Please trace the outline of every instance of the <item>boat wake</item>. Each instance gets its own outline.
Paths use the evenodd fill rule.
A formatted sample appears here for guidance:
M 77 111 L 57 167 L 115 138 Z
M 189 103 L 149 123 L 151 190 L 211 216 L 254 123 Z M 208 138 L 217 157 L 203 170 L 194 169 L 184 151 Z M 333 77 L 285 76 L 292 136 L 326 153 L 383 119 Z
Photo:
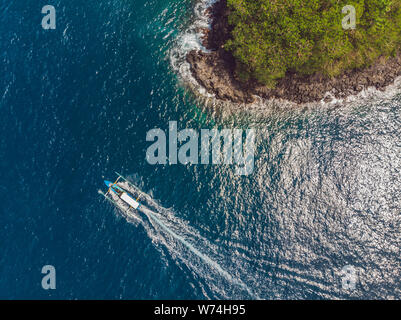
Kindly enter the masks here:
M 203 35 L 202 30 L 206 28 L 210 28 L 210 19 L 206 13 L 207 9 L 217 1 L 215 0 L 199 0 L 195 6 L 193 23 L 183 32 L 177 38 L 174 45 L 169 54 L 170 62 L 173 69 L 179 76 L 184 84 L 192 88 L 195 92 L 199 92 L 200 95 L 205 98 L 212 98 L 215 96 L 207 92 L 196 80 L 192 75 L 189 64 L 186 60 L 186 57 L 189 52 L 193 50 L 200 50 L 205 52 L 209 52 L 202 44 L 201 38 Z
M 180 219 L 176 217 L 173 210 L 165 208 L 160 205 L 149 195 L 133 185 L 126 182 L 120 182 L 119 185 L 132 194 L 140 197 L 141 205 L 138 209 L 146 218 L 145 220 L 137 211 L 131 210 L 122 203 L 117 201 L 118 197 L 114 196 L 118 207 L 127 221 L 137 226 L 141 224 L 144 228 L 151 239 L 153 243 L 157 244 L 158 249 L 162 250 L 167 249 L 169 254 L 176 260 L 178 259 L 185 264 L 186 267 L 193 272 L 195 277 L 201 276 L 205 281 L 205 287 L 201 288 L 207 298 L 233 298 L 260 299 L 258 295 L 251 290 L 244 282 L 224 269 L 221 264 L 224 258 L 219 252 L 218 246 L 212 244 L 186 223 Z M 202 251 L 198 249 L 202 247 Z

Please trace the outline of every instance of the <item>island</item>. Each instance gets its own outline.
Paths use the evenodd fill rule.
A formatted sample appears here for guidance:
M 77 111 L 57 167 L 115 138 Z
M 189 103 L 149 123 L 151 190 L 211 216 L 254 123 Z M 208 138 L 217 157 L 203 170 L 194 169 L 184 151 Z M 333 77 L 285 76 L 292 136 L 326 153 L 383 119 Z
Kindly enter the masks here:
M 256 97 L 283 99 L 299 103 L 305 103 L 324 100 L 328 97 L 343 98 L 356 94 L 368 87 L 383 89 L 394 81 L 401 73 L 401 0 L 307 0 L 217 0 L 207 11 L 211 21 L 210 28 L 202 30 L 202 44 L 207 50 L 191 50 L 186 57 L 193 76 L 201 86 L 221 100 L 227 100 L 237 103 L 252 103 Z M 352 13 L 355 21 L 352 26 Z

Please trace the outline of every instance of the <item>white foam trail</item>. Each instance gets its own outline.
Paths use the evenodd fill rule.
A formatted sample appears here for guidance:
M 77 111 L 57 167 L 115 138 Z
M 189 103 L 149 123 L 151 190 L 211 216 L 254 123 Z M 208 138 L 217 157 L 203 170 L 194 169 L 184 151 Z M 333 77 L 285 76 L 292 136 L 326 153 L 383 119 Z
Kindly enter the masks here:
M 171 50 L 169 56 L 171 65 L 175 72 L 177 72 L 184 83 L 192 87 L 203 96 L 211 98 L 215 96 L 209 93 L 202 87 L 198 83 L 192 75 L 189 64 L 186 60 L 186 57 L 189 52 L 193 50 L 200 50 L 206 52 L 210 52 L 202 44 L 201 38 L 203 35 L 201 30 L 204 28 L 210 28 L 210 19 L 205 12 L 216 0 L 201 0 L 195 5 L 194 12 L 196 18 L 194 21 L 186 31 L 181 33 L 176 40 L 175 44 Z
M 387 100 L 391 99 L 401 91 L 401 76 L 396 78 L 393 84 L 386 87 L 385 90 L 379 90 L 373 87 L 369 87 L 354 95 L 348 96 L 345 98 L 336 98 L 332 92 L 326 92 L 325 97 L 320 101 L 300 104 L 286 100 L 273 98 L 267 99 L 255 96 L 256 100 L 252 104 L 236 103 L 218 100 L 213 93 L 209 93 L 205 88 L 200 85 L 192 75 L 189 64 L 186 60 L 187 54 L 192 50 L 200 50 L 206 52 L 210 52 L 202 44 L 201 37 L 203 36 L 202 32 L 202 28 L 210 28 L 210 19 L 205 11 L 217 0 L 199 0 L 195 6 L 194 11 L 195 18 L 193 23 L 183 32 L 179 35 L 174 46 L 170 51 L 170 60 L 172 68 L 177 72 L 183 84 L 191 87 L 194 92 L 198 94 L 204 104 L 214 107 L 221 106 L 224 111 L 224 116 L 238 115 L 239 112 L 250 113 L 257 116 L 268 116 L 279 111 L 285 111 L 297 109 L 312 109 L 332 107 L 340 107 L 346 105 L 360 105 L 374 101 Z
M 162 220 L 165 219 L 179 225 L 179 229 L 184 230 L 190 234 L 193 239 L 200 243 L 205 243 L 205 246 L 209 246 L 206 243 L 207 239 L 204 239 L 184 223 L 175 217 L 170 210 L 163 207 L 153 200 L 151 196 L 143 192 L 133 185 L 123 182 L 118 184 L 133 194 L 139 195 L 142 203 L 139 210 L 146 215 L 150 222 L 154 225 L 153 222 L 173 238 L 183 245 L 192 253 L 202 260 L 206 264 L 216 271 L 231 284 L 235 284 L 240 288 L 248 293 L 248 295 L 254 299 L 260 299 L 257 294 L 253 293 L 251 289 L 242 281 L 232 275 L 221 267 L 220 264 L 215 261 L 206 254 L 203 253 L 199 250 L 191 243 L 178 233 L 173 231 L 171 227 L 167 226 Z M 115 201 L 118 208 L 123 211 L 126 217 L 141 219 L 132 209 L 133 214 L 126 210 L 125 206 L 120 204 L 118 198 L 111 193 Z M 147 230 L 149 235 L 154 241 L 160 240 L 160 234 L 152 237 L 151 230 Z M 166 240 L 165 245 L 169 250 L 173 250 L 170 243 Z M 154 211 L 151 210 L 142 204 L 145 202 L 156 210 Z M 182 252 L 178 252 L 178 256 L 185 262 L 185 259 L 182 258 Z M 155 211 L 161 212 L 168 217 L 163 217 Z M 140 220 L 145 228 L 146 226 L 142 219 Z M 201 275 L 198 271 L 197 275 Z

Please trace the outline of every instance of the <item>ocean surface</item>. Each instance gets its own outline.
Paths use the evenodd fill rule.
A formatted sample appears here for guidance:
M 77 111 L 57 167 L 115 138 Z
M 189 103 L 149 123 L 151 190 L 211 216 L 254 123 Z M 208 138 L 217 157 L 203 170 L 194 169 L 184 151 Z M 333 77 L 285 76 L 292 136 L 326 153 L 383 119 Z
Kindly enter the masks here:
M 0 263 L 0 299 L 367 299 L 401 299 L 401 89 L 396 85 L 387 93 L 367 93 L 351 101 L 292 108 L 283 103 L 261 102 L 249 112 L 236 106 L 220 106 L 211 98 L 205 99 L 189 88 L 190 78 L 184 52 L 200 46 L 196 30 L 207 23 L 201 13 L 205 3 L 196 6 L 197 1 L 181 0 L 47 0 L 56 8 L 57 30 L 42 30 L 42 3 L 32 0 L 0 1 Z M 252 128 L 257 129 L 254 173 L 239 177 L 231 165 L 150 165 L 145 159 L 147 147 L 146 134 L 152 128 L 167 130 L 169 121 L 177 121 L 179 129 Z M 137 222 L 127 219 L 97 192 L 104 189 L 103 179 L 115 180 L 114 170 L 123 173 L 145 193 L 165 228 L 148 220 Z M 43 265 L 53 265 L 56 270 L 56 290 L 44 290 L 41 285 Z

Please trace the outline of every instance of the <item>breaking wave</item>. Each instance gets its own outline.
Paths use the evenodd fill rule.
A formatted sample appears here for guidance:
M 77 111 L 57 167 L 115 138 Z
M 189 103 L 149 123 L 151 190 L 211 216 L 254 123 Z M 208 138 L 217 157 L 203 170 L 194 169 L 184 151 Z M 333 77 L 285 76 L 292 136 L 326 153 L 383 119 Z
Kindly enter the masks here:
M 192 75 L 189 64 L 186 60 L 187 54 L 193 50 L 209 51 L 202 44 L 202 29 L 206 28 L 210 28 L 210 19 L 206 13 L 207 9 L 218 0 L 199 0 L 194 7 L 193 12 L 192 21 L 188 28 L 187 28 L 178 35 L 173 46 L 169 52 L 169 57 L 172 68 L 179 76 L 181 84 L 188 87 L 197 94 L 198 98 L 203 104 L 217 108 L 223 116 L 231 116 L 240 112 L 246 113 L 250 113 L 256 116 L 268 116 L 279 111 L 285 111 L 297 109 L 314 109 L 322 107 L 327 108 L 355 105 L 360 105 L 367 102 L 388 100 L 394 98 L 395 95 L 401 91 L 401 76 L 395 79 L 394 83 L 382 90 L 371 87 L 366 88 L 357 94 L 348 96 L 345 98 L 336 98 L 332 92 L 327 92 L 322 100 L 317 102 L 307 103 L 300 104 L 282 99 L 265 99 L 258 96 L 252 104 L 234 103 L 230 101 L 223 101 L 216 99 L 214 94 L 207 91 L 197 81 Z
M 209 288 L 203 288 L 204 294 L 209 298 L 231 298 L 234 296 L 238 298 L 243 298 L 260 299 L 258 295 L 251 290 L 245 283 L 225 270 L 220 264 L 224 262 L 224 258 L 219 253 L 219 248 L 200 235 L 196 230 L 190 227 L 187 223 L 176 217 L 173 210 L 165 208 L 159 204 L 149 195 L 133 185 L 120 181 L 119 185 L 131 193 L 139 197 L 142 204 L 138 210 L 146 217 L 146 219 L 137 211 L 130 209 L 124 204 L 119 199 L 115 194 L 111 193 L 116 206 L 129 222 L 137 226 L 142 225 L 151 239 L 157 246 L 161 250 L 166 249 L 174 259 L 179 259 L 193 272 L 196 277 L 201 277 L 205 278 L 206 284 Z M 225 281 L 229 283 L 230 293 L 221 288 L 227 288 L 227 285 L 223 286 L 218 284 Z M 212 290 L 214 297 L 207 294 L 208 289 Z M 201 250 L 197 249 L 195 245 L 203 249 Z

